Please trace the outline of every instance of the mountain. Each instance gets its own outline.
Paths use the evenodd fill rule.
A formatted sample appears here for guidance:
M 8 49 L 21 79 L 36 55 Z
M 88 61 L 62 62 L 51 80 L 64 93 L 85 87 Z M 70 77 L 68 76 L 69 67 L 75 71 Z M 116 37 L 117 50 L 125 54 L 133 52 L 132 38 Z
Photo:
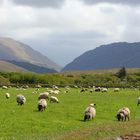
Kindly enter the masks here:
M 61 67 L 47 57 L 43 55 L 39 52 L 33 49 L 29 46 L 20 42 L 17 41 L 10 38 L 8 38 L 0 37 L 0 60 L 5 60 L 9 62 L 10 63 L 17 62 L 18 64 L 21 63 L 31 64 L 31 67 L 33 67 L 33 65 L 42 68 L 46 68 L 46 72 L 48 72 L 47 70 L 54 72 L 58 71 L 62 68 Z M 22 66 L 24 69 L 23 65 Z
M 63 68 L 62 71 L 79 70 L 95 70 L 108 69 L 124 67 L 129 68 L 140 68 L 140 42 L 133 43 L 121 42 L 117 42 L 119 43 L 114 43 L 106 45 L 103 45 L 92 50 L 86 52 L 80 56 L 76 58 L 73 62 L 70 63 Z
M 22 72 L 20 71 L 25 72 L 27 72 L 27 70 L 21 67 L 15 65 L 11 63 L 6 61 L 0 60 L 0 71 L 3 72 Z

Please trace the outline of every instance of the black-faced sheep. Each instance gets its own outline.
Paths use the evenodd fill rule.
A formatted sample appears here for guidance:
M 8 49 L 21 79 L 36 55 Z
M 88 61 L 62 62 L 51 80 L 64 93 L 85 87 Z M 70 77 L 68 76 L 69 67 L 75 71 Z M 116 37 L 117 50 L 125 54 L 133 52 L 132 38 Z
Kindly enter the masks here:
M 140 97 L 138 97 L 137 105 L 139 105 L 140 103 Z
M 100 92 L 101 91 L 101 87 L 96 87 L 95 90 L 95 92 Z
M 26 98 L 22 95 L 17 95 L 16 100 L 18 104 L 18 105 L 22 105 L 25 104 L 26 100 Z
M 49 99 L 49 93 L 47 92 L 43 92 L 45 93 L 40 93 L 38 98 L 39 100 L 42 99 Z
M 52 102 L 56 103 L 54 102 L 59 103 L 59 101 L 57 97 L 53 96 L 51 96 L 50 99 L 50 104 Z
M 8 93 L 5 94 L 7 100 L 8 99 L 10 98 L 10 94 Z
M 118 121 L 123 120 L 121 121 L 126 121 L 126 117 L 129 121 L 130 117 L 130 112 L 129 108 L 125 107 L 124 107 L 120 109 L 119 110 L 117 114 L 117 117 Z
M 85 112 L 84 113 L 84 121 L 93 119 L 95 117 L 96 113 L 96 111 L 94 107 L 96 104 L 90 104 L 90 106 L 86 108 Z
M 38 111 L 41 111 L 41 113 L 44 109 L 44 112 L 47 106 L 47 101 L 44 99 L 40 99 L 38 102 Z

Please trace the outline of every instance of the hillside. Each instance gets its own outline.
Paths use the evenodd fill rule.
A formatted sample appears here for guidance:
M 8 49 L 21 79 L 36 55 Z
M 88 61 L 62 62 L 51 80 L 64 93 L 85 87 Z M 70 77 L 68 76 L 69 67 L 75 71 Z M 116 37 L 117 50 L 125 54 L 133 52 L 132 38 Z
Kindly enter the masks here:
M 20 71 L 24 72 L 27 72 L 27 70 L 23 68 L 10 63 L 11 62 L 8 62 L 0 60 L 0 71 L 3 72 L 12 72 L 10 71 L 15 72 L 22 72 Z
M 120 43 L 114 43 L 106 45 L 101 45 L 103 46 L 98 47 L 93 50 L 88 51 L 83 54 L 75 59 L 74 61 L 65 66 L 62 70 L 62 71 L 81 70 L 95 70 L 106 69 L 119 68 L 123 66 L 127 68 L 140 68 L 140 42 L 134 43 L 118 42 Z
M 6 38 L 0 37 L 0 59 L 3 60 L 14 61 L 21 62 L 25 62 L 42 67 L 49 69 L 60 70 L 60 66 L 58 65 L 54 62 L 48 58 L 37 51 L 34 50 L 29 46 L 20 42 L 14 40 L 10 38 Z

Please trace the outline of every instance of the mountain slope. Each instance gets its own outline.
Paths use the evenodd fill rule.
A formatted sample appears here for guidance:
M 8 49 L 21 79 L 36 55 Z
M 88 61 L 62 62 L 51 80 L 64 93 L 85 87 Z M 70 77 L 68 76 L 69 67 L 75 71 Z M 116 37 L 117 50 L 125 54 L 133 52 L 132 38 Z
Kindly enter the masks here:
M 43 67 L 50 69 L 60 70 L 60 66 L 56 64 L 56 63 L 52 61 L 48 58 L 37 51 L 34 50 L 30 47 L 25 44 L 22 43 L 14 40 L 10 38 L 6 38 L 0 37 L 0 59 L 5 60 L 15 61 L 20 62 L 26 62 Z
M 5 62 L 7 61 L 0 60 L 0 71 L 3 72 L 27 72 L 27 70 L 23 68 L 10 63 L 11 62 Z
M 114 43 L 106 45 L 103 45 L 93 50 L 88 51 L 83 54 L 75 59 L 74 61 L 65 66 L 62 70 L 62 71 L 75 70 L 89 70 L 106 69 L 119 68 L 123 66 L 129 68 L 140 68 L 140 42 L 135 43 L 131 43 L 122 42 L 118 43 Z

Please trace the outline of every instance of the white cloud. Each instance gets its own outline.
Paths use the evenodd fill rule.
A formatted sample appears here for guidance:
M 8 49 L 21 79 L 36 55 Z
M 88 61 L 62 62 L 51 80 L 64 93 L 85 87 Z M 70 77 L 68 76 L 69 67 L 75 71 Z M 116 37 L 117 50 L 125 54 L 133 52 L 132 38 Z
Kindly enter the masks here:
M 35 0 L 11 0 L 16 4 L 25 6 L 29 6 L 33 7 L 31 6 L 40 8 L 44 7 L 48 7 L 57 8 L 61 7 L 61 4 L 62 6 L 65 0 L 41 0 L 43 1 Z
M 89 6 L 83 3 L 79 0 L 66 0 L 65 3 L 61 1 L 61 7 L 45 8 L 41 6 L 41 1 L 39 8 L 34 7 L 36 3 L 28 4 L 22 6 L 22 1 L 16 1 L 21 3 L 19 4 L 15 4 L 8 0 L 4 0 L 4 2 L 0 7 L 0 26 L 1 30 L 0 35 L 5 36 L 11 37 L 20 41 L 27 43 L 37 50 L 45 54 L 58 63 L 63 65 L 71 61 L 85 51 L 93 49 L 99 45 L 113 42 L 122 41 L 139 41 L 139 37 L 140 35 L 139 31 L 140 19 L 140 11 L 138 7 L 125 5 L 120 5 L 113 3 L 110 1 L 107 3 L 94 4 Z M 126 1 L 130 4 L 131 1 Z M 52 2 L 56 3 L 56 0 Z
M 107 3 L 120 4 L 131 5 L 135 5 L 135 6 L 139 4 L 140 4 L 140 1 L 138 0 L 80 0 L 78 1 L 83 1 L 85 3 L 89 5 L 93 4 L 102 3 Z

